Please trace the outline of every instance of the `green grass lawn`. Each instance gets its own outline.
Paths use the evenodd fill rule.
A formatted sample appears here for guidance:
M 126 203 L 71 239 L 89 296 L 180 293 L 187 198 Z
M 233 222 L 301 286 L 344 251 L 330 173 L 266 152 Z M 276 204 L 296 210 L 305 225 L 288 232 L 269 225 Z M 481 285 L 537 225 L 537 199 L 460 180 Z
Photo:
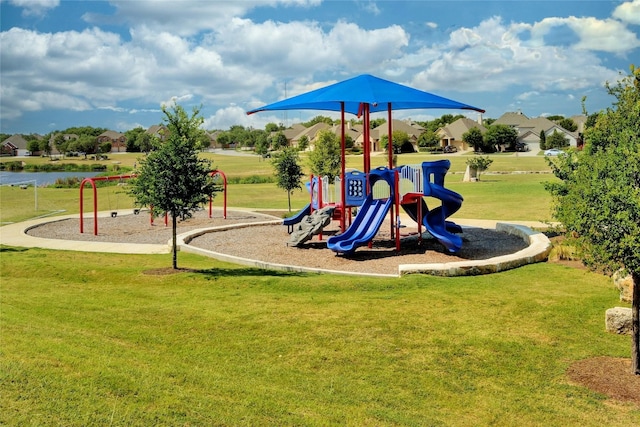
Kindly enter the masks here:
M 249 269 L 182 253 L 181 264 L 201 271 L 149 276 L 144 271 L 170 265 L 170 256 L 137 256 L 3 248 L 0 265 L 2 278 L 2 324 L 0 425 L 131 425 L 416 425 L 468 426 L 473 425 L 563 426 L 638 425 L 640 410 L 624 404 L 610 404 L 604 397 L 567 381 L 565 370 L 575 361 L 594 356 L 628 357 L 629 338 L 605 333 L 603 326 L 604 310 L 618 303 L 618 296 L 608 277 L 550 264 L 538 264 L 499 274 L 468 278 L 405 277 L 396 280 L 296 274 Z
M 494 163 L 478 183 L 461 183 L 467 156 L 449 156 L 416 153 L 399 155 L 398 164 L 419 164 L 426 161 L 448 158 L 452 161 L 451 172 L 447 177 L 446 185 L 463 196 L 465 200 L 460 211 L 455 215 L 459 218 L 468 218 L 510 220 L 550 220 L 550 199 L 541 182 L 555 179 L 549 174 L 504 174 L 513 171 L 550 171 L 544 159 L 539 157 L 516 157 L 497 154 L 492 156 Z M 273 183 L 249 184 L 238 184 L 236 180 L 251 177 L 272 177 L 274 172 L 271 163 L 256 156 L 231 156 L 207 153 L 202 155 L 212 160 L 213 166 L 223 171 L 230 181 L 236 179 L 227 187 L 228 206 L 261 209 L 287 209 L 287 194 Z M 16 187 L 0 187 L 0 223 L 17 222 L 63 210 L 67 214 L 77 213 L 79 209 L 79 190 L 42 188 L 37 189 L 37 211 L 35 207 L 35 197 L 33 188 L 23 190 Z M 99 210 L 133 209 L 133 202 L 127 195 L 124 187 L 112 186 L 98 189 Z M 292 195 L 292 210 L 297 211 L 310 202 L 307 190 L 296 190 Z M 142 155 L 138 153 L 114 155 L 123 166 L 131 166 Z M 362 169 L 362 156 L 347 156 L 347 168 Z M 88 186 L 85 192 L 85 210 L 93 209 L 92 194 Z M 378 155 L 372 157 L 372 168 L 386 164 L 386 156 Z M 220 194 L 213 203 L 217 206 L 222 206 L 222 197 Z M 47 162 L 48 158 L 33 158 L 29 162 Z M 302 163 L 306 165 L 306 156 L 302 155 Z M 79 162 L 76 157 L 68 162 Z
M 167 275 L 149 275 L 146 271 L 171 266 L 170 255 L 117 255 L 0 247 L 0 425 L 86 426 L 91 425 L 283 425 L 468 426 L 472 425 L 563 426 L 640 425 L 640 408 L 609 402 L 606 398 L 568 381 L 564 372 L 573 362 L 595 356 L 629 357 L 629 338 L 604 332 L 604 310 L 621 304 L 609 277 L 545 263 L 487 276 L 444 278 L 417 275 L 395 279 L 381 279 L 286 273 L 247 268 L 189 254 L 180 254 L 180 264 L 193 270 Z M 553 177 L 539 174 L 484 174 L 478 183 L 462 183 L 465 156 L 452 157 L 452 173 L 446 185 L 465 198 L 458 218 L 548 220 L 550 198 L 540 183 Z M 78 189 L 38 189 L 39 211 L 34 211 L 33 189 L 0 188 L 0 220 L 17 221 L 56 210 L 79 212 Z M 286 209 L 287 195 L 273 184 L 233 184 L 228 187 L 229 206 Z M 216 165 L 229 176 L 264 176 L 271 173 L 270 164 L 253 158 L 213 156 Z M 490 171 L 545 170 L 546 164 L 540 157 L 516 158 L 497 155 Z M 99 189 L 100 210 L 123 209 L 133 205 L 119 186 Z M 400 156 L 399 164 L 413 164 L 444 157 L 417 154 Z M 307 192 L 295 191 L 292 201 L 297 210 L 309 201 Z M 349 167 L 358 167 L 361 157 L 349 157 Z M 91 209 L 91 200 L 87 194 L 84 209 Z M 385 164 L 378 155 L 372 165 Z M 221 207 L 221 196 L 213 203 Z

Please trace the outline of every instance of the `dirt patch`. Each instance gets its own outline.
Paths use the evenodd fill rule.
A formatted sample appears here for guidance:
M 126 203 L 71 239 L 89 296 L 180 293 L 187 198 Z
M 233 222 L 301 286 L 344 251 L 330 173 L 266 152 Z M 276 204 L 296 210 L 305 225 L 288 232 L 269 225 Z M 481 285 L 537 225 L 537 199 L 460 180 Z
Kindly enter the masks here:
M 597 357 L 579 361 L 570 366 L 566 373 L 571 381 L 588 388 L 594 391 L 605 395 L 614 400 L 624 402 L 630 402 L 640 407 L 640 375 L 634 375 L 631 371 L 631 359 L 607 357 Z

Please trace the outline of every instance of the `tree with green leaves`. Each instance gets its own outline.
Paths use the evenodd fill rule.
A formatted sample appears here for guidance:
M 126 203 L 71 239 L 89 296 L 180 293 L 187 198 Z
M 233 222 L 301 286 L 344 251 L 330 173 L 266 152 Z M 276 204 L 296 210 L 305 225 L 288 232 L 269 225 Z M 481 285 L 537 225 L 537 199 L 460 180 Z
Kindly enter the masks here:
M 541 150 L 545 150 L 547 148 L 546 141 L 546 134 L 544 130 L 542 130 L 541 132 L 540 130 L 540 135 L 539 137 L 540 141 L 539 145 Z
M 254 152 L 259 155 L 261 159 L 265 158 L 268 152 L 270 145 L 266 132 L 258 135 L 255 141 L 254 148 Z
M 562 148 L 570 146 L 569 139 L 565 137 L 563 133 L 562 133 L 555 130 L 549 137 L 545 139 L 545 147 L 550 148 Z
M 577 131 L 578 127 L 576 123 L 571 119 L 569 118 L 564 118 L 558 121 L 557 120 L 557 124 L 561 126 L 563 128 L 571 132 L 573 132 Z
M 317 133 L 314 149 L 310 152 L 308 157 L 310 168 L 313 174 L 317 176 L 327 176 L 331 181 L 340 174 L 341 151 L 340 142 L 337 135 L 327 130 L 323 130 Z
M 483 151 L 484 145 L 484 138 L 481 130 L 477 127 L 473 127 L 466 132 L 462 135 L 462 140 L 467 144 L 472 147 L 473 147 L 474 151 Z
M 141 150 L 137 142 L 138 137 L 142 134 L 146 132 L 144 128 L 140 126 L 129 130 L 124 133 L 126 140 L 126 152 L 140 152 Z
M 633 284 L 632 303 L 632 372 L 640 376 L 640 69 L 632 66 L 630 75 L 612 85 L 607 84 L 607 91 L 617 99 L 614 106 L 599 114 L 593 126 L 586 129 L 584 151 L 575 151 L 549 162 L 555 174 L 562 181 L 546 184 L 554 199 L 554 217 L 560 221 L 566 229 L 568 239 L 576 245 L 584 263 L 592 268 L 611 273 L 621 268 L 631 275 Z
M 472 169 L 476 170 L 476 177 L 479 182 L 480 180 L 480 173 L 488 169 L 493 162 L 494 161 L 487 156 L 474 156 L 466 159 L 466 164 Z
M 507 125 L 490 125 L 484 135 L 484 145 L 482 151 L 485 152 L 493 152 L 502 148 L 514 150 L 517 142 L 518 134 L 517 130 Z
M 305 151 L 309 146 L 309 139 L 307 135 L 302 135 L 299 140 L 298 143 L 298 147 L 297 147 L 299 151 Z
M 212 166 L 209 161 L 198 157 L 196 144 L 201 131 L 200 127 L 203 122 L 199 108 L 194 108 L 192 115 L 188 115 L 181 106 L 176 105 L 170 109 L 163 105 L 162 109 L 169 132 L 166 141 L 160 144 L 146 157 L 140 160 L 137 176 L 131 180 L 128 190 L 135 200 L 137 205 L 151 207 L 154 215 L 158 216 L 168 212 L 172 219 L 172 240 L 173 268 L 177 270 L 177 246 L 176 235 L 178 217 L 191 217 L 194 211 L 218 190 L 209 174 Z
M 321 123 L 325 123 L 331 125 L 334 123 L 333 119 L 330 119 L 332 118 L 326 116 L 318 115 L 313 118 L 309 121 L 307 122 L 301 123 L 303 126 L 308 128 L 316 124 Z
M 405 149 L 407 153 L 408 152 L 414 152 L 413 147 L 410 143 L 408 134 L 406 132 L 398 130 L 393 130 L 392 135 L 393 153 L 398 154 L 404 152 Z M 388 151 L 388 134 L 384 134 L 380 139 L 380 143 L 383 149 Z M 407 146 L 407 143 L 411 147 L 410 150 Z
M 293 148 L 285 148 L 272 159 L 272 164 L 276 170 L 277 186 L 283 189 L 287 192 L 289 212 L 291 212 L 291 194 L 296 189 L 302 189 L 302 183 L 301 179 L 304 175 L 302 168 L 299 163 L 299 156 L 297 151 Z
M 420 135 L 418 139 L 418 143 L 419 147 L 424 148 L 433 148 L 437 147 L 440 141 L 439 137 L 433 130 L 427 129 Z
M 278 132 L 272 136 L 271 141 L 271 145 L 274 150 L 278 150 L 283 149 L 289 146 L 289 142 L 286 137 L 282 131 Z

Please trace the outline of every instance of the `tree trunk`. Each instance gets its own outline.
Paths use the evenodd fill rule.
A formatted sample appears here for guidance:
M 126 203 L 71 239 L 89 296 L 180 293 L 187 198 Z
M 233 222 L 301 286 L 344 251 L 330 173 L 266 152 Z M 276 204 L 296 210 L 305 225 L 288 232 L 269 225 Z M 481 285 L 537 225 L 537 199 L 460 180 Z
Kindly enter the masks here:
M 289 214 L 291 211 L 291 200 L 290 195 L 291 197 L 291 192 L 289 191 L 287 192 L 288 196 L 288 204 Z
M 172 263 L 173 269 L 177 269 L 177 216 L 177 212 L 172 212 Z
M 632 278 L 633 293 L 632 294 L 632 351 L 631 355 L 632 361 L 632 372 L 636 375 L 640 375 L 640 272 L 634 272 L 631 274 Z

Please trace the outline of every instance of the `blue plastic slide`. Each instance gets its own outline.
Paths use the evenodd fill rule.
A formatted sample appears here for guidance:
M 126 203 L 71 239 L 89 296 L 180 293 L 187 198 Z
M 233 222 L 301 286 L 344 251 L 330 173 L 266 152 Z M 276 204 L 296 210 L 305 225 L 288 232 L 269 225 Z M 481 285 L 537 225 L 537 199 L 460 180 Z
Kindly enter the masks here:
M 349 254 L 355 251 L 357 247 L 367 244 L 377 233 L 381 225 L 393 202 L 392 198 L 384 199 L 373 199 L 372 194 L 369 194 L 359 209 L 355 219 L 351 225 L 344 233 L 330 237 L 327 241 L 327 247 L 337 253 Z
M 410 218 L 416 222 L 418 222 L 417 215 L 418 215 L 417 208 L 416 204 L 410 203 L 412 204 L 403 204 L 402 206 L 403 208 Z M 447 231 L 451 233 L 462 233 L 462 228 L 454 222 L 450 221 L 445 221 L 445 226 Z M 421 223 L 426 226 L 425 222 L 429 209 L 424 199 L 421 199 L 422 207 L 421 211 L 423 217 Z
M 288 228 L 288 232 L 291 233 L 294 225 L 300 223 L 304 217 L 311 214 L 311 205 L 309 202 L 304 208 L 294 215 L 283 220 L 283 225 L 286 225 Z
M 444 245 L 450 253 L 456 253 L 462 248 L 462 237 L 452 233 L 454 226 L 461 230 L 459 226 L 445 219 L 457 212 L 461 206 L 463 199 L 461 195 L 436 184 L 431 184 L 431 195 L 436 198 L 442 200 L 442 205 L 426 213 L 423 218 L 423 223 L 431 235 Z

